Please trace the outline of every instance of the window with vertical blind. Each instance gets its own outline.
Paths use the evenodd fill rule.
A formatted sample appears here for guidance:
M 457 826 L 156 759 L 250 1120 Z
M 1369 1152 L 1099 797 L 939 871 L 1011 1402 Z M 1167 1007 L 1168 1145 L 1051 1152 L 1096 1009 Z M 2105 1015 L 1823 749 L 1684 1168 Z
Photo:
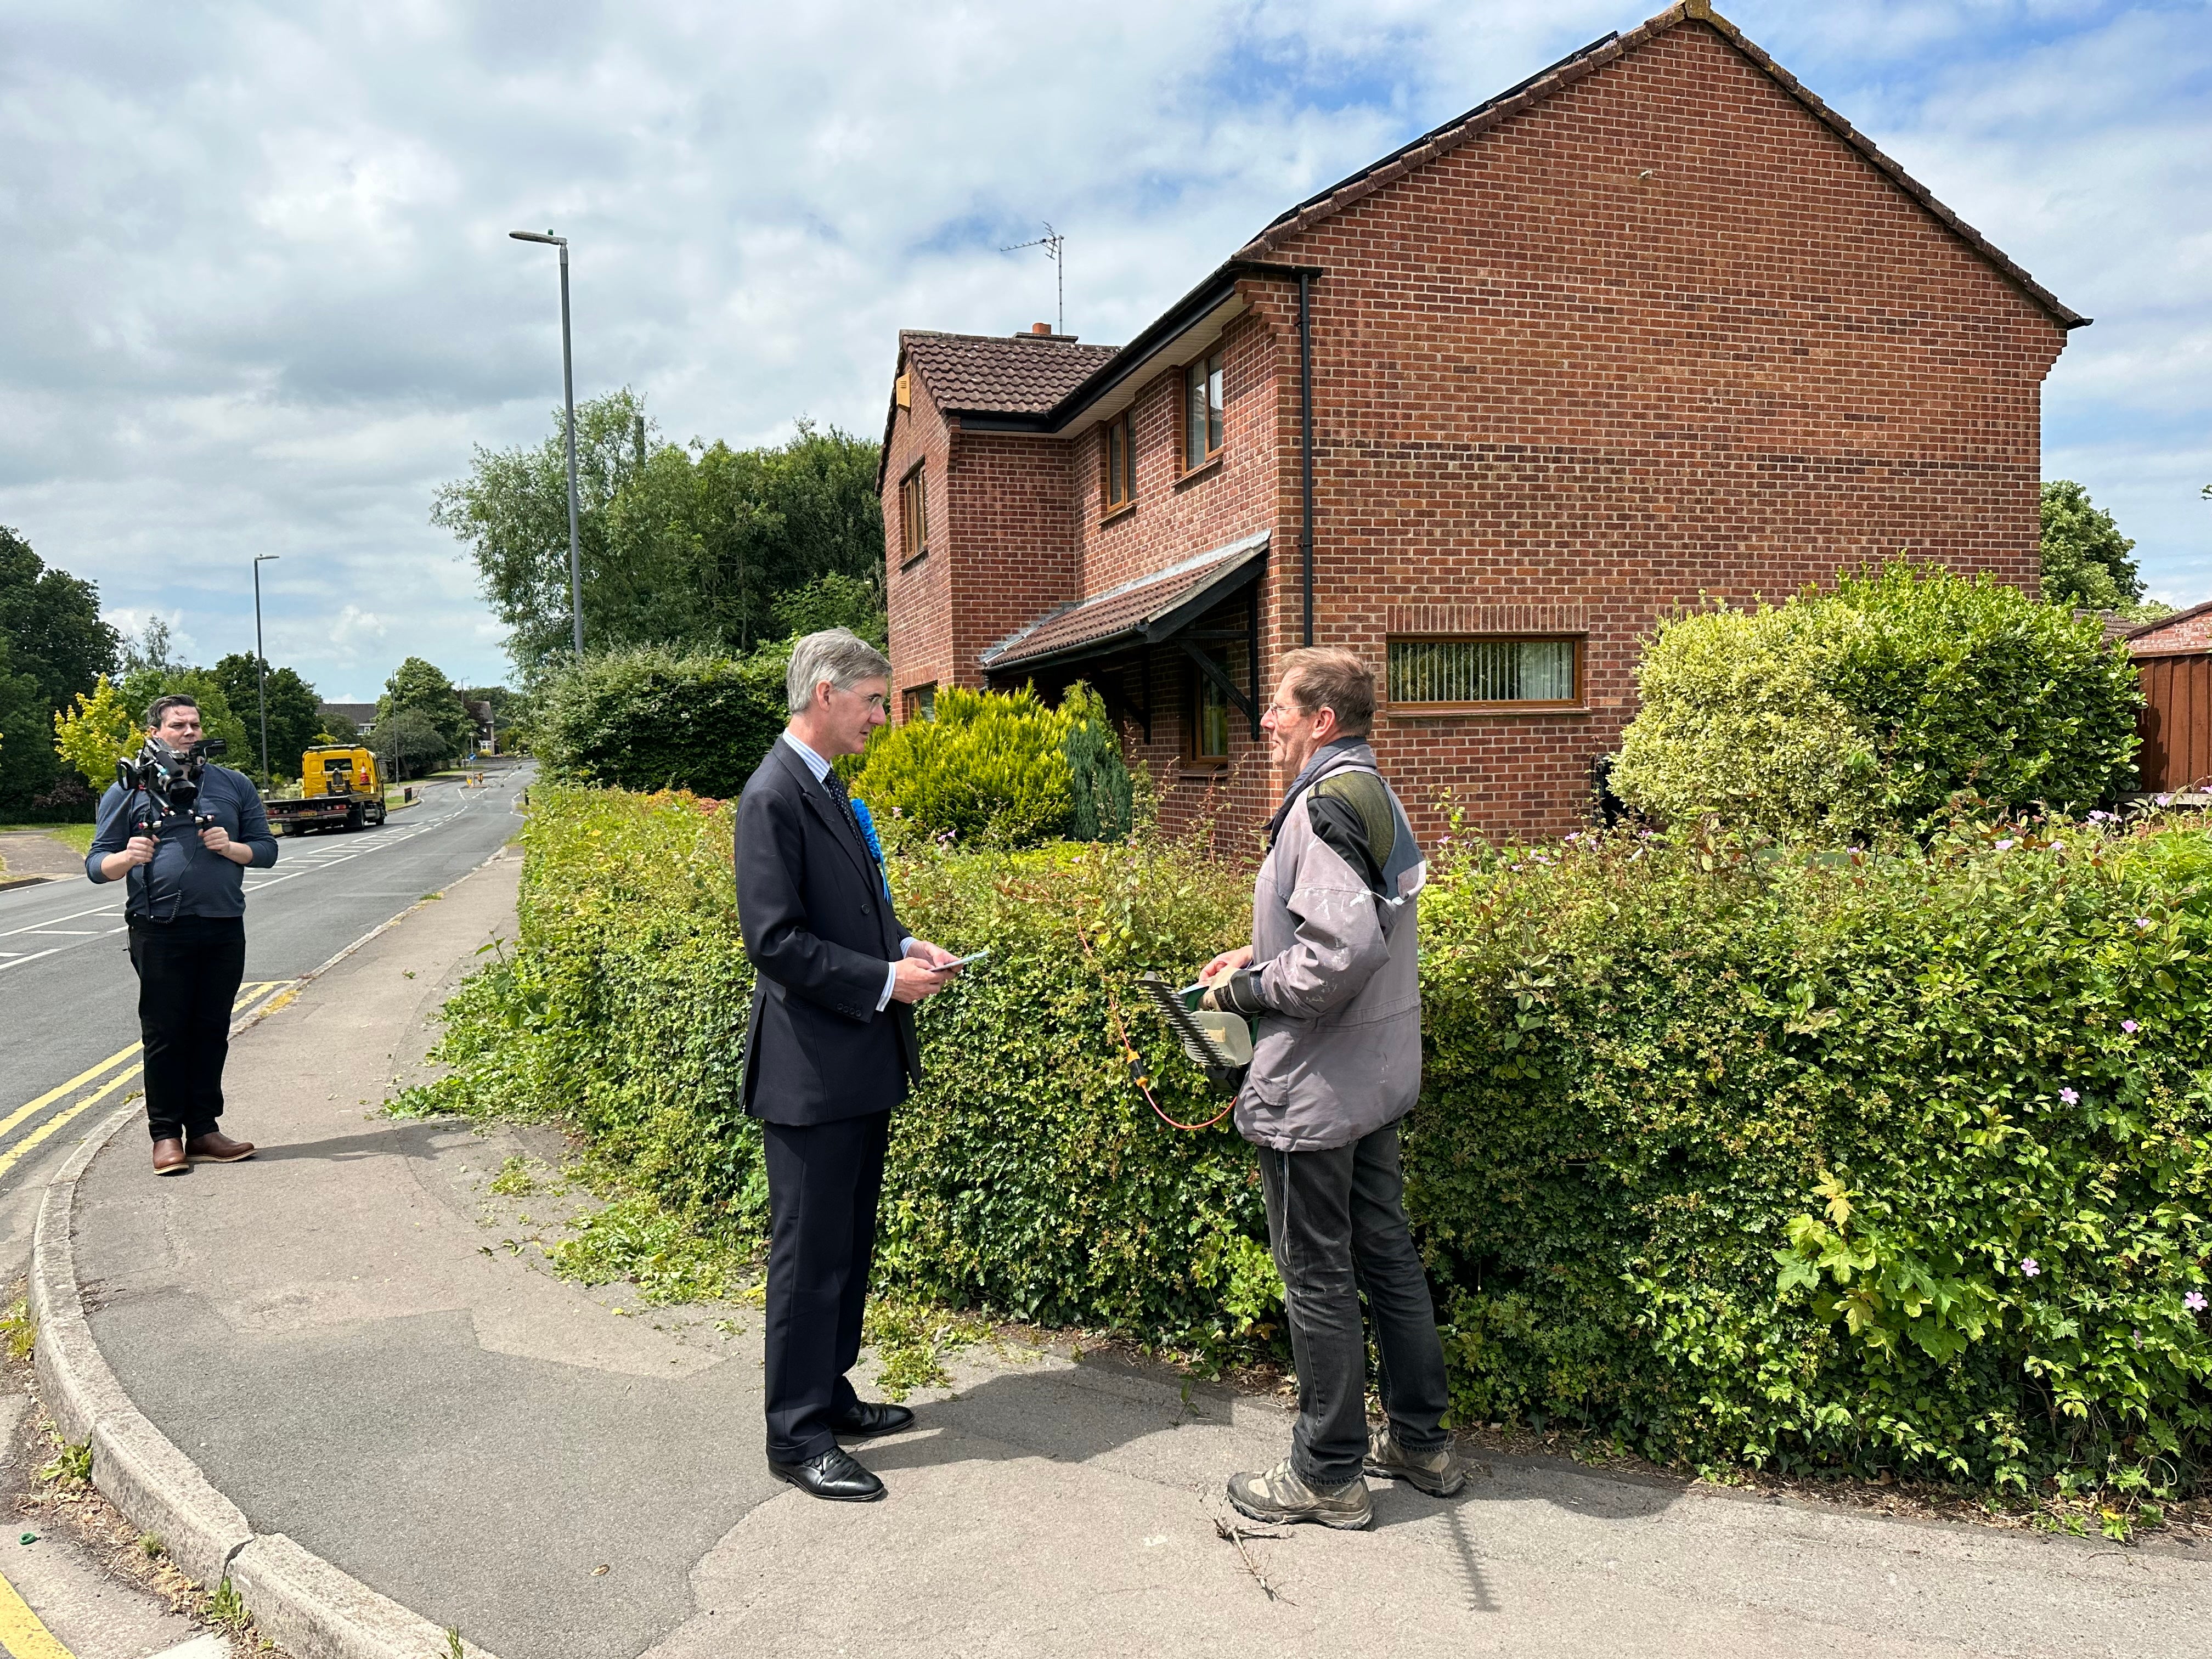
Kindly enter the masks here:
M 900 507 L 902 564 L 918 559 L 928 551 L 926 495 L 923 468 L 918 465 L 902 480 L 900 489 Z
M 1225 440 L 1223 356 L 1218 351 L 1186 368 L 1183 471 L 1189 471 L 1203 465 L 1222 451 Z
M 1133 497 L 1133 461 L 1131 426 L 1126 415 L 1108 423 L 1104 431 L 1103 461 L 1104 471 L 1103 511 L 1109 514 L 1130 503 Z
M 1582 640 L 1578 638 L 1418 637 L 1391 639 L 1388 645 L 1387 691 L 1390 705 L 1571 707 L 1581 702 Z

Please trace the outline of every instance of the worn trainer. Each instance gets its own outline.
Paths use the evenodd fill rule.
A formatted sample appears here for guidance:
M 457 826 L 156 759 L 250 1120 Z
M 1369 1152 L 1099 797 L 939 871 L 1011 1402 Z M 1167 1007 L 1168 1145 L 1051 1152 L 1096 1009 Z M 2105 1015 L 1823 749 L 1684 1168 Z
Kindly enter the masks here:
M 1263 1473 L 1236 1474 L 1229 1480 L 1226 1492 L 1232 1506 L 1249 1518 L 1266 1523 L 1313 1522 L 1340 1529 L 1366 1528 L 1372 1518 L 1372 1508 L 1364 1475 L 1333 1490 L 1310 1487 L 1286 1461 Z
M 1429 1495 L 1447 1498 L 1456 1494 L 1465 1485 L 1466 1468 L 1454 1454 L 1449 1442 L 1433 1452 L 1416 1454 L 1404 1449 L 1388 1426 L 1371 1427 L 1364 1468 L 1366 1474 L 1408 1482 Z

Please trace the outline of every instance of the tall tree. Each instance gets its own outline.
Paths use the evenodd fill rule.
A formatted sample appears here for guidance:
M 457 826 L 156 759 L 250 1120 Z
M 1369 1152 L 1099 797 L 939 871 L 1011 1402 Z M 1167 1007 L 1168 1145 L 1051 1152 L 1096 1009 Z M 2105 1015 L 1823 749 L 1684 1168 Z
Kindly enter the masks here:
M 867 583 L 881 611 L 881 514 L 873 484 L 878 447 L 801 420 L 793 440 L 778 447 L 744 451 L 695 441 L 688 449 L 664 442 L 639 399 L 626 390 L 578 409 L 580 529 L 586 648 L 594 651 L 649 643 L 743 651 L 781 635 L 777 601 L 827 575 Z M 508 651 L 528 681 L 568 652 L 569 640 L 565 482 L 558 426 L 537 448 L 476 453 L 471 476 L 439 490 L 431 517 L 467 545 L 486 597 L 509 629 Z
M 2047 602 L 2085 610 L 2126 611 L 2142 599 L 2144 587 L 2131 553 L 2136 543 L 2121 534 L 2112 515 L 2094 506 L 2083 485 L 2070 480 L 2045 481 L 2041 487 L 2041 544 L 2044 597 Z
M 301 753 L 321 731 L 324 724 L 315 689 L 290 667 L 270 667 L 265 675 L 269 708 L 268 736 L 270 773 L 276 777 L 297 777 Z M 228 703 L 245 726 L 252 749 L 252 766 L 259 765 L 259 719 L 261 677 L 257 674 L 257 659 L 249 653 L 232 653 L 219 659 L 211 672 L 223 687 Z
M 448 678 L 436 667 L 421 658 L 410 656 L 401 664 L 389 680 L 378 705 L 377 729 L 383 730 L 392 715 L 410 709 L 421 714 L 439 735 L 443 748 L 436 759 L 448 759 L 464 751 L 475 734 L 475 724 Z
M 100 619 L 94 585 L 45 564 L 17 532 L 0 526 L 0 817 L 21 813 L 65 775 L 52 746 L 54 715 L 70 707 L 76 696 L 93 691 L 100 676 L 116 670 L 116 632 Z

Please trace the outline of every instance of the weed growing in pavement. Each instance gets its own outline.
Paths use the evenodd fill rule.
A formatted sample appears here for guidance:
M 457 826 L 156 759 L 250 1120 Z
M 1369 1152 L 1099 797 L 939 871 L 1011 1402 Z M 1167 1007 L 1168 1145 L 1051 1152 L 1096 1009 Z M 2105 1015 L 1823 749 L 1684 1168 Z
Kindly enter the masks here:
M 161 1556 L 165 1549 L 164 1541 L 158 1534 L 151 1532 L 143 1532 L 137 1540 L 137 1548 L 149 1559 L 155 1559 Z
M 899 1297 L 877 1297 L 867 1306 L 864 1337 L 877 1352 L 877 1381 L 890 1401 L 902 1401 L 915 1389 L 947 1386 L 951 1379 L 943 1362 L 955 1352 L 990 1338 L 993 1328 L 981 1319 Z
M 210 1622 L 225 1630 L 234 1632 L 242 1632 L 251 1621 L 251 1616 L 241 1596 L 227 1574 L 207 1600 L 206 1616 Z
M 465 1659 L 465 1648 L 457 1626 L 449 1626 L 445 1630 L 447 1659 Z
M 499 1170 L 489 1183 L 490 1192 L 507 1196 L 527 1196 L 538 1192 L 538 1183 L 529 1168 L 529 1160 L 520 1155 L 513 1155 L 505 1159 Z
M 0 1343 L 9 1359 L 18 1362 L 29 1358 L 35 1345 L 36 1322 L 28 1308 L 27 1299 L 19 1297 L 8 1309 L 4 1316 L 0 1316 Z
M 753 1268 L 753 1255 L 700 1236 L 646 1194 L 619 1195 L 604 1207 L 569 1223 L 575 1235 L 554 1244 L 547 1254 L 557 1274 L 591 1286 L 627 1279 L 637 1285 L 641 1300 L 650 1304 L 721 1300 L 738 1296 Z
M 90 1484 L 93 1468 L 93 1455 L 89 1439 L 76 1443 L 61 1440 L 57 1437 L 58 1451 L 55 1456 L 37 1471 L 38 1480 L 64 1490 L 77 1490 Z

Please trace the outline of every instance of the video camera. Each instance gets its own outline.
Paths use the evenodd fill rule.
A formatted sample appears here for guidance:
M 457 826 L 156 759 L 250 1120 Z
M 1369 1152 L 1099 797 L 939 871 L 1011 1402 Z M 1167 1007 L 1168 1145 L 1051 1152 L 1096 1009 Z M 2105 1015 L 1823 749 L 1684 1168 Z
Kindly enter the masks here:
M 128 792 L 143 794 L 161 809 L 158 819 L 148 810 L 140 810 L 134 823 L 134 835 L 152 835 L 174 823 L 188 820 L 195 829 L 205 829 L 216 822 L 211 815 L 194 812 L 207 758 L 224 754 L 228 744 L 222 738 L 204 738 L 181 755 L 157 739 L 149 738 L 134 760 L 118 759 L 116 769 L 118 784 Z

